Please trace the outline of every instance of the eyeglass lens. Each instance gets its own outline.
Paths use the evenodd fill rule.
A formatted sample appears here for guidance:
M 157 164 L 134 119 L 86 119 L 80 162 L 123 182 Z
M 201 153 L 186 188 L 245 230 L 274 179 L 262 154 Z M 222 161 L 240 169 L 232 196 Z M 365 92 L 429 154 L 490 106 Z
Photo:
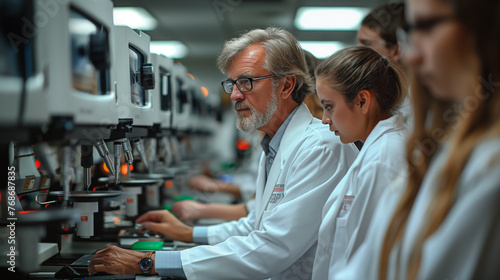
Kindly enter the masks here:
M 252 83 L 250 79 L 246 78 L 240 78 L 235 81 L 227 80 L 228 81 L 223 81 L 222 83 L 224 91 L 229 94 L 232 93 L 234 84 L 236 84 L 238 88 L 241 92 L 246 92 L 251 90 L 252 88 Z
M 241 92 L 246 92 L 251 90 L 253 85 L 252 86 L 252 81 L 248 78 L 240 78 L 235 81 L 230 80 L 224 81 L 222 83 L 223 88 L 226 93 L 230 94 L 232 93 L 234 84 L 236 84 L 238 88 Z

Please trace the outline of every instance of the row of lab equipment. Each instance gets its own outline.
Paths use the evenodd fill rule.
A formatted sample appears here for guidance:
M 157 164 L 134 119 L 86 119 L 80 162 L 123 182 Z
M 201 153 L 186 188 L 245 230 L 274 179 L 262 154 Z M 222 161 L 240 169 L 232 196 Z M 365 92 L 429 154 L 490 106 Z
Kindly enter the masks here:
M 78 242 L 84 242 L 87 250 L 94 241 L 116 241 L 117 235 L 125 229 L 134 227 L 133 220 L 144 211 L 162 208 L 180 195 L 191 194 L 185 186 L 187 178 L 202 171 L 203 165 L 212 155 L 207 143 L 217 126 L 220 100 L 203 87 L 201 82 L 182 65 L 163 55 L 149 53 L 150 37 L 144 32 L 113 24 L 113 3 L 109 0 L 73 0 L 59 1 L 11 0 L 0 2 L 0 133 L 2 168 L 9 177 L 2 182 L 0 217 L 0 265 L 5 271 L 12 266 L 25 278 L 32 278 L 44 268 L 43 263 L 52 258 L 64 265 L 78 255 Z M 8 243 L 14 234 L 15 244 Z M 15 224 L 15 231 L 7 226 Z

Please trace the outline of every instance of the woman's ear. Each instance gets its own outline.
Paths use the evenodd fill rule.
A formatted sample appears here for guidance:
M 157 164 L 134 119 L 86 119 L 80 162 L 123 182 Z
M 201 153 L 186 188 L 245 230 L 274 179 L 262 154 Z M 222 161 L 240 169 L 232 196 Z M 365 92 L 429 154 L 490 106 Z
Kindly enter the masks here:
M 389 58 L 393 61 L 399 62 L 401 58 L 402 53 L 402 49 L 399 43 L 397 43 L 389 48 Z
M 360 110 L 362 114 L 367 114 L 368 112 L 374 97 L 370 91 L 368 90 L 361 90 L 356 97 L 355 102 L 355 106 Z
M 296 83 L 296 76 L 285 76 L 284 79 L 283 87 L 281 91 L 281 95 L 282 99 L 287 99 L 292 93 L 295 87 Z

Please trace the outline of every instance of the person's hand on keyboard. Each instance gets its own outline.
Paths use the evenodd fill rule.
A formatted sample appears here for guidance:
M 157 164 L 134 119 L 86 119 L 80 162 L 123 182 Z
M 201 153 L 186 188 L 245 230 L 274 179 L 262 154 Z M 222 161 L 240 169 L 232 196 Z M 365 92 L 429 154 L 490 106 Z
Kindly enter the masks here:
M 101 272 L 120 275 L 127 274 L 143 274 L 138 264 L 142 259 L 151 255 L 151 259 L 153 260 L 153 265 L 149 274 L 156 274 L 154 267 L 154 254 L 128 250 L 115 246 L 111 246 L 97 252 L 87 268 L 91 276 Z

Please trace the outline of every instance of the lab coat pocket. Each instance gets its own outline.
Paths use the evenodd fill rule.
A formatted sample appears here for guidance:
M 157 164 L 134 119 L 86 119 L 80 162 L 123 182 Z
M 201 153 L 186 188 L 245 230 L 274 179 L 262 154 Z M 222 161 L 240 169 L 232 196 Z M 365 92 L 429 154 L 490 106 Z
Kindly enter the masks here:
M 348 244 L 348 240 L 349 241 L 346 224 L 347 226 L 347 219 L 345 218 L 337 218 L 336 221 L 336 226 L 335 230 L 334 239 L 333 249 L 336 255 L 341 254 L 342 256 L 345 252 Z
M 260 224 L 258 226 L 259 229 L 262 229 L 263 226 L 266 222 L 267 217 L 269 217 L 273 211 L 271 210 L 266 210 L 266 212 L 265 210 L 263 214 L 262 212 L 262 218 Z
M 267 210 L 263 212 L 262 218 L 262 222 L 264 223 L 266 218 L 270 216 L 272 212 L 272 210 Z

